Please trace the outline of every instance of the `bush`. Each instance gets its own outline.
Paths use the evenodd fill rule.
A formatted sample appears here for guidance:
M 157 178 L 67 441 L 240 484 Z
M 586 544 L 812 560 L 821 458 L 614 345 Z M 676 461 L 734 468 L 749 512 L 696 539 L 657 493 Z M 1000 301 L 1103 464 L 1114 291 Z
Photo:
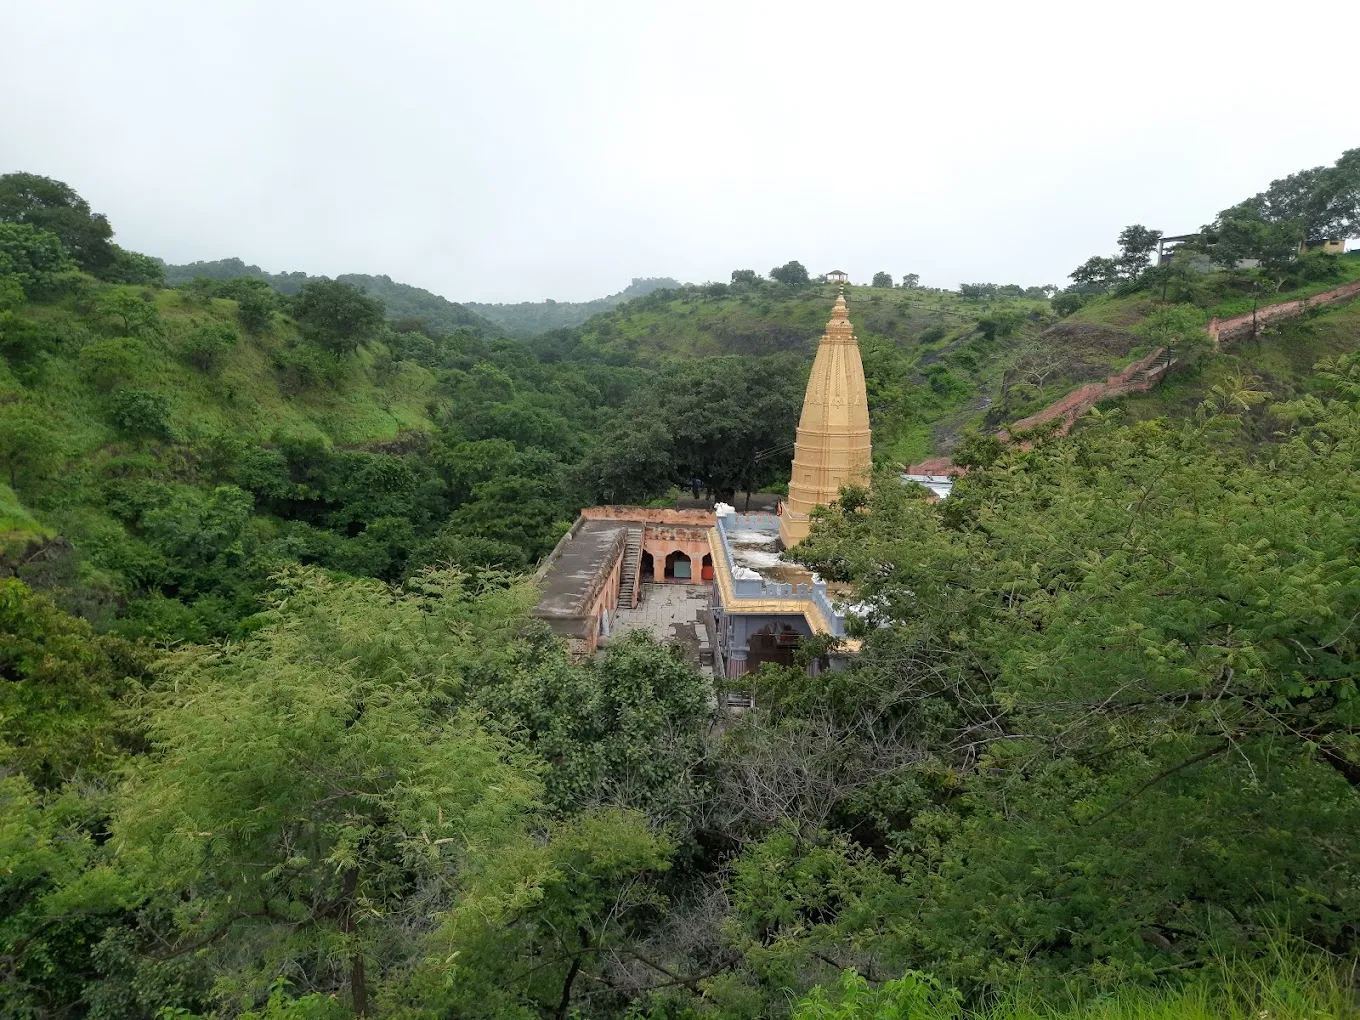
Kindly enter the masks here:
M 1298 259 L 1293 275 L 1299 283 L 1331 281 L 1338 278 L 1341 274 L 1340 256 L 1319 250 L 1306 253 Z
M 216 372 L 220 367 L 222 361 L 239 340 L 238 332 L 229 324 L 215 321 L 197 327 L 189 335 L 185 343 L 184 352 L 188 361 L 196 367 L 206 372 Z
M 56 235 L 26 223 L 0 223 L 0 280 L 11 279 L 30 297 L 50 290 L 55 284 L 59 275 L 75 268 L 66 250 Z
M 999 312 L 979 318 L 977 328 L 987 340 L 993 340 L 999 337 L 1008 337 L 1012 335 L 1017 327 L 1023 320 L 1023 315 L 1016 312 Z
M 1051 305 L 1054 313 L 1061 317 L 1066 317 L 1084 306 L 1089 300 L 1089 295 L 1069 291 L 1058 294 L 1051 299 Z
M 260 334 L 266 332 L 272 324 L 274 309 L 277 301 L 273 294 L 259 289 L 255 289 L 238 297 L 238 319 L 242 327 L 252 334 Z
M 17 373 L 30 373 L 40 366 L 43 357 L 55 349 L 59 338 L 50 323 L 31 320 L 14 314 L 6 309 L 6 281 L 0 278 L 0 354 Z M 25 374 L 23 378 L 28 381 L 29 376 Z
M 159 312 L 149 291 L 138 294 L 120 288 L 106 290 L 97 296 L 94 303 L 94 312 L 108 328 L 123 336 L 152 336 L 161 334 L 162 326 Z
M 78 358 L 81 367 L 91 384 L 101 392 L 108 392 L 131 381 L 136 374 L 140 363 L 145 356 L 146 349 L 142 341 L 132 337 L 118 337 L 96 341 L 85 346 L 81 351 Z
M 169 419 L 170 415 L 169 402 L 165 396 L 149 391 L 130 389 L 121 389 L 114 394 L 111 418 L 115 426 L 124 433 L 143 438 L 170 438 Z
M 309 345 L 292 343 L 275 353 L 274 364 L 278 376 L 280 388 L 285 394 L 292 395 L 317 386 L 331 378 L 335 363 L 328 364 L 324 353 Z

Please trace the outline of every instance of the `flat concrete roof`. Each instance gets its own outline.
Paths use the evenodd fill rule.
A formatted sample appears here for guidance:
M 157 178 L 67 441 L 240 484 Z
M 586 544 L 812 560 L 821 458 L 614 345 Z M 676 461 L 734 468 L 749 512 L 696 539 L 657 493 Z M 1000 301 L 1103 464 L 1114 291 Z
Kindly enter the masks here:
M 629 526 L 628 521 L 584 520 L 573 538 L 565 544 L 560 555 L 540 581 L 541 599 L 532 615 L 547 619 L 563 619 L 577 617 L 587 608 L 585 603 L 593 593 L 594 582 L 616 543 L 621 542 Z

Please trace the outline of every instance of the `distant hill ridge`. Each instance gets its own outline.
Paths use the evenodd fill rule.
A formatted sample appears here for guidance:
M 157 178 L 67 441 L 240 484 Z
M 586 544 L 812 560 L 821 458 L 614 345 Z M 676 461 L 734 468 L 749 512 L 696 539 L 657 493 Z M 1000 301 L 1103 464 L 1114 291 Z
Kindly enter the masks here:
M 427 290 L 394 281 L 386 275 L 342 274 L 335 279 L 360 288 L 384 303 L 388 319 L 420 318 L 434 328 L 449 331 L 461 327 L 469 327 L 488 334 L 506 333 L 504 327 L 478 314 L 465 305 L 454 302 Z M 245 277 L 262 279 L 285 296 L 295 294 L 307 283 L 321 279 L 302 272 L 271 274 L 254 265 L 248 265 L 237 257 L 216 261 L 164 266 L 167 285 L 172 287 L 202 276 L 214 280 L 227 280 Z
M 602 298 L 584 302 L 558 302 L 550 299 L 540 302 L 524 302 L 504 304 L 491 304 L 466 302 L 465 306 L 481 316 L 501 326 L 514 337 L 526 337 L 556 329 L 575 327 L 583 324 L 592 317 L 627 301 L 645 296 L 661 289 L 679 289 L 682 285 L 672 277 L 633 278 L 629 286 L 618 293 Z
M 385 303 L 388 319 L 421 318 L 435 328 L 450 330 L 461 326 L 474 328 L 486 333 L 525 337 L 555 329 L 581 325 L 593 316 L 629 300 L 645 296 L 657 290 L 679 288 L 682 284 L 671 278 L 633 278 L 629 286 L 616 294 L 585 302 L 559 302 L 549 299 L 541 302 L 497 303 L 454 302 L 427 290 L 398 282 L 385 275 L 343 274 L 334 278 L 362 289 Z M 173 287 L 200 277 L 222 281 L 245 277 L 261 279 L 284 295 L 296 294 L 306 283 L 321 279 L 302 272 L 271 273 L 235 257 L 213 261 L 201 261 L 183 265 L 164 264 L 166 284 Z

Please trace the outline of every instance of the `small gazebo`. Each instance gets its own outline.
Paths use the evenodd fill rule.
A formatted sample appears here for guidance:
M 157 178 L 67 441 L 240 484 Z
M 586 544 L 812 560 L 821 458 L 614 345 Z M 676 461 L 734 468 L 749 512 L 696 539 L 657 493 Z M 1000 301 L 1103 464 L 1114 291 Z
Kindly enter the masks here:
M 834 270 L 824 274 L 824 280 L 829 283 L 848 284 L 848 276 L 844 271 L 838 270 Z

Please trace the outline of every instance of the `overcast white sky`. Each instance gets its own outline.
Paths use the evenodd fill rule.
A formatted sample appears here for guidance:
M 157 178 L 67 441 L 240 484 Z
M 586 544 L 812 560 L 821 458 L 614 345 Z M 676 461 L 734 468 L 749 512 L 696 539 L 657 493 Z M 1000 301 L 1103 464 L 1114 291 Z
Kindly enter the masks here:
M 171 0 L 0 0 L 0 173 L 19 168 L 66 180 L 110 218 L 122 245 L 176 262 L 237 256 L 273 271 L 384 273 L 459 300 L 582 300 L 622 289 L 633 275 L 725 280 L 733 268 L 767 269 L 795 257 L 815 273 L 841 267 L 861 281 L 880 268 L 950 288 L 962 281 L 1056 283 L 1090 254 L 1111 252 L 1118 229 L 1134 221 L 1180 234 L 1288 172 L 1329 162 L 1360 141 L 1352 59 L 1338 60 L 1360 30 L 1360 1 L 1320 0 L 1290 10 L 1252 0 L 969 2 L 646 2 Z

